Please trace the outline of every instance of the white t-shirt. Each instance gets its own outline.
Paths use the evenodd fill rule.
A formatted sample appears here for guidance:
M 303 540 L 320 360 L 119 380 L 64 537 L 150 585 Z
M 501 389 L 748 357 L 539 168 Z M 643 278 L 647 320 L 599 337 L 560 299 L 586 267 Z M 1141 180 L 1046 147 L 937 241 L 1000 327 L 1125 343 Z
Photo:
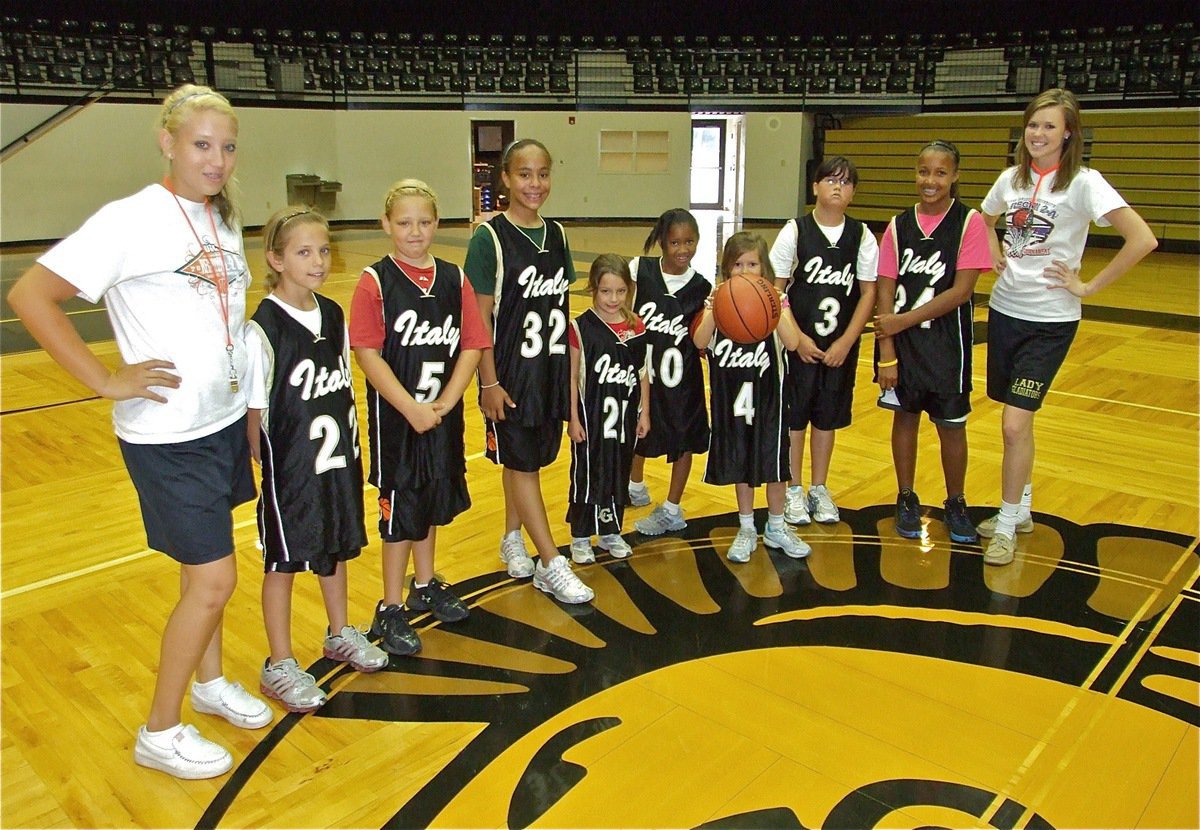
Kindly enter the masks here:
M 218 239 L 213 239 L 213 225 L 203 204 L 175 198 L 162 185 L 153 184 L 131 196 L 105 205 L 76 231 L 45 253 L 38 262 L 76 287 L 81 297 L 95 304 L 104 299 L 123 361 L 130 365 L 157 358 L 173 363 L 181 384 L 175 389 L 154 387 L 168 402 L 164 404 L 140 398 L 113 403 L 115 433 L 126 442 L 141 444 L 177 443 L 210 435 L 237 421 L 247 410 L 244 384 L 234 393 L 230 387 L 230 359 L 226 344 L 232 339 L 233 368 L 241 379 L 247 365 L 243 340 L 246 291 L 251 278 L 243 255 L 240 229 L 227 227 L 213 210 Z M 227 326 L 209 269 L 221 269 L 223 261 L 229 284 Z M 197 241 L 197 234 L 208 251 L 207 257 Z
M 1067 322 L 1081 319 L 1081 300 L 1064 289 L 1047 289 L 1052 283 L 1042 275 L 1053 260 L 1065 261 L 1072 269 L 1080 266 L 1090 223 L 1108 227 L 1105 214 L 1128 205 L 1120 195 L 1096 170 L 1081 168 L 1065 191 L 1051 192 L 1056 173 L 1046 173 L 1038 188 L 1037 172 L 1033 173 L 1031 187 L 1018 189 L 1013 183 L 1017 168 L 1012 166 L 1001 174 L 981 204 L 982 212 L 992 216 L 1003 216 L 1006 224 L 1004 247 L 1007 253 L 1007 264 L 992 289 L 990 307 L 1006 315 L 1025 320 L 1043 322 Z M 1038 196 L 1033 203 L 1035 187 Z
M 673 294 L 690 282 L 696 272 L 690 265 L 684 274 L 679 275 L 669 274 L 664 271 L 662 272 L 665 284 L 669 293 Z M 633 280 L 636 282 L 637 278 L 640 256 L 635 256 L 629 261 L 629 266 Z M 712 285 L 713 278 L 707 275 L 700 275 Z M 661 257 L 660 259 L 660 271 L 661 269 Z
M 249 409 L 269 410 L 271 382 L 273 374 L 273 351 L 259 327 L 248 320 L 244 332 L 247 357 L 246 386 Z M 264 301 L 274 302 L 291 317 L 303 325 L 316 337 L 320 337 L 322 325 L 320 306 L 308 311 L 299 309 L 279 299 L 273 294 L 268 294 Z M 345 332 L 343 357 L 346 366 L 351 366 L 348 325 Z
M 782 227 L 768 255 L 777 279 L 790 279 L 798 265 L 796 253 L 799 232 L 796 220 L 791 219 Z M 876 282 L 877 274 L 879 247 L 874 235 L 864 223 L 858 254 L 856 268 L 856 277 L 859 281 Z M 831 245 L 836 245 L 844 232 L 845 221 L 835 226 L 826 226 L 818 222 L 814 222 Z

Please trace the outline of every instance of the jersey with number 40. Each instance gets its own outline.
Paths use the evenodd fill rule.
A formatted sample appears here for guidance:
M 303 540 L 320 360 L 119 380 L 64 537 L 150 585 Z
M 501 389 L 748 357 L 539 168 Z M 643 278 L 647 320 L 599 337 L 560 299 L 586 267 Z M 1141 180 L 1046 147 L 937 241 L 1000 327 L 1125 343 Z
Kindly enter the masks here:
M 385 339 L 381 354 L 402 386 L 419 404 L 435 401 L 452 375 L 461 352 L 463 271 L 456 265 L 435 258 L 434 281 L 427 291 L 421 289 L 401 271 L 389 256 L 367 269 L 379 282 L 385 326 Z M 367 395 L 371 462 L 368 480 L 381 490 L 413 488 L 435 479 L 465 475 L 462 399 L 452 409 L 441 413 L 441 424 L 421 434 L 415 431 L 405 417 L 367 382 Z

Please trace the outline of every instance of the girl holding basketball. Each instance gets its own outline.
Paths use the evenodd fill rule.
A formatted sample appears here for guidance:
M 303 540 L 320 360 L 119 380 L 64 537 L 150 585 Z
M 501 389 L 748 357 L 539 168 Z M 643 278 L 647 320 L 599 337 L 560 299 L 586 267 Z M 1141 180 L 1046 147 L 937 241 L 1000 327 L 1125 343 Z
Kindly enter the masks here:
M 739 516 L 739 529 L 726 555 L 732 562 L 747 562 L 757 545 L 758 536 L 754 518 L 755 489 L 765 483 L 769 513 L 762 543 L 796 559 L 806 557 L 812 550 L 784 520 L 785 493 L 790 474 L 785 398 L 783 394 L 784 350 L 794 350 L 799 344 L 799 329 L 784 297 L 777 327 L 760 339 L 747 343 L 736 342 L 719 328 L 709 303 L 694 324 L 693 340 L 697 348 L 707 349 L 711 395 L 712 437 L 705 475 L 708 484 L 734 484 Z M 757 234 L 738 232 L 727 241 L 721 258 L 721 281 L 747 277 L 756 282 L 762 292 L 776 293 L 766 242 Z M 756 316 L 747 314 L 750 327 L 768 329 L 761 309 Z
M 388 657 L 347 620 L 347 561 L 358 556 L 366 540 L 363 521 L 363 475 L 346 324 L 341 307 L 315 291 L 324 284 L 331 261 L 328 223 L 322 215 L 303 207 L 287 207 L 272 215 L 262 230 L 268 293 L 245 328 L 248 359 L 247 386 L 249 401 L 248 436 L 252 454 L 261 464 L 262 484 L 257 513 L 264 563 L 262 605 L 270 654 L 259 677 L 262 691 L 294 712 L 310 712 L 323 704 L 327 697 L 312 675 L 301 669 L 291 650 L 291 596 L 296 573 L 317 574 L 329 622 L 324 641 L 324 657 L 351 664 L 357 671 L 374 672 L 387 665 Z
M 649 433 L 651 404 L 646 362 L 645 325 L 630 309 L 629 300 L 634 287 L 628 265 L 619 254 L 603 254 L 592 263 L 587 282 L 594 304 L 572 321 L 568 334 L 571 373 L 569 435 L 572 441 L 571 482 L 567 518 L 572 530 L 571 557 L 575 563 L 595 562 L 590 536 L 599 535 L 599 546 L 619 560 L 628 557 L 633 551 L 620 534 L 635 441 Z
M 826 483 L 837 429 L 849 426 L 861 334 L 874 309 L 878 244 L 866 224 L 845 215 L 859 181 L 856 166 L 843 156 L 826 158 L 815 170 L 812 188 L 817 203 L 810 214 L 787 222 L 771 249 L 771 264 L 777 276 L 776 286 L 786 294 L 801 331 L 799 348 L 788 356 L 785 392 L 788 396 L 793 484 L 788 489 L 785 518 L 791 524 L 836 523 L 841 518 Z M 806 430 L 811 423 L 811 488 L 806 498 L 802 482 Z
M 938 430 L 946 492 L 943 520 L 952 541 L 968 543 L 978 539 L 968 516 L 964 493 L 967 462 L 966 420 L 970 407 L 973 325 L 972 293 L 979 273 L 992 267 L 985 226 L 980 215 L 957 200 L 960 155 L 954 144 L 939 140 L 922 147 L 916 166 L 917 206 L 890 220 L 880 245 L 876 335 L 876 376 L 882 392 L 878 405 L 894 411 L 891 445 L 898 486 L 895 524 L 898 535 L 916 539 L 924 533 L 919 498 L 913 490 L 916 471 L 917 442 L 921 412 L 927 413 Z
M 222 675 L 222 618 L 237 579 L 231 509 L 255 496 L 246 428 L 245 353 L 242 336 L 249 271 L 244 260 L 232 178 L 237 156 L 238 121 L 227 99 L 207 87 L 186 84 L 166 96 L 159 118 L 158 146 L 169 167 L 164 181 L 104 207 L 44 255 L 14 286 L 8 299 L 32 335 L 66 371 L 101 396 L 114 401 L 113 422 L 121 452 L 139 498 L 148 544 L 180 563 L 180 597 L 164 627 L 151 711 L 133 746 L 136 763 L 189 780 L 223 775 L 233 764 L 230 752 L 181 722 L 181 704 L 193 675 L 190 694 L 193 711 L 216 714 L 242 728 L 262 728 L 272 721 L 271 707 Z M 79 336 L 61 305 L 77 295 L 95 303 L 105 299 L 123 364 L 114 371 L 103 364 Z
M 646 328 L 647 375 L 649 380 L 651 409 L 655 414 L 649 433 L 637 442 L 629 484 L 630 505 L 645 506 L 652 502 L 644 478 L 645 458 L 665 456 L 672 467 L 667 498 L 648 515 L 634 523 L 636 531 L 653 536 L 686 528 L 680 503 L 692 468 L 693 454 L 708 451 L 709 427 L 700 354 L 690 338 L 690 328 L 712 289 L 711 279 L 697 273 L 691 265 L 699 240 L 699 227 L 692 213 L 678 207 L 661 214 L 644 243 L 643 256 L 634 257 L 628 265 L 637 289 L 635 308 Z M 658 258 L 646 256 L 656 243 L 662 254 Z
M 501 467 L 505 502 L 505 529 L 499 554 L 512 578 L 533 577 L 534 586 L 567 603 L 589 602 L 595 594 L 572 572 L 569 560 L 560 554 L 553 540 L 540 485 L 540 470 L 554 461 L 560 448 L 564 422 L 569 418 L 570 363 L 567 339 L 569 303 L 567 290 L 576 277 L 564 229 L 559 223 L 544 221 L 539 212 L 550 193 L 552 158 L 543 144 L 533 139 L 521 139 L 510 144 L 501 156 L 501 179 L 509 194 L 509 208 L 478 227 L 469 242 L 464 268 L 476 294 L 479 310 L 494 346 L 484 351 L 479 365 L 480 403 L 485 419 L 487 457 Z M 537 564 L 532 563 L 520 531 L 524 526 L 539 555 Z
M 978 525 L 979 535 L 991 538 L 983 559 L 987 564 L 1004 565 L 1014 560 L 1015 534 L 1032 532 L 1032 474 L 1034 458 L 1033 421 L 1077 331 L 1081 314 L 1081 299 L 1112 283 L 1158 246 L 1151 229 L 1098 172 L 1082 165 L 1083 139 L 1079 105 L 1073 93 L 1063 89 L 1047 89 L 1026 107 L 1024 137 L 1017 149 L 1016 165 L 1003 172 L 981 204 L 986 224 L 993 228 L 1003 215 L 1006 226 L 1003 245 L 992 233 L 989 238 L 997 278 L 989 305 L 987 395 L 1002 404 L 1003 457 L 1000 513 Z M 1090 224 L 1115 227 L 1125 241 L 1113 259 L 1087 281 L 1079 273 Z

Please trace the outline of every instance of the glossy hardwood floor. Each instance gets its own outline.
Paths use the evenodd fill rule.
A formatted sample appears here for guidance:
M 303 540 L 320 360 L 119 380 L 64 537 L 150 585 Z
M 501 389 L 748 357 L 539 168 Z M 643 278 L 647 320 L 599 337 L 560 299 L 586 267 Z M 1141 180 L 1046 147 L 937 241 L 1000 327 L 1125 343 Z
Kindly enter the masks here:
M 111 434 L 108 403 L 94 399 L 37 351 L 2 355 L 2 455 L 1 824 L 5 827 L 579 827 L 913 827 L 1195 827 L 1199 825 L 1200 603 L 1198 580 L 1197 263 L 1196 256 L 1156 253 L 1096 300 L 1037 423 L 1036 532 L 1020 539 L 1016 564 L 985 569 L 979 546 L 950 544 L 938 520 L 943 491 L 934 431 L 923 427 L 917 486 L 929 517 L 927 538 L 906 542 L 891 531 L 895 486 L 889 447 L 890 416 L 875 406 L 868 363 L 861 363 L 853 426 L 839 434 L 830 477 L 843 521 L 802 531 L 815 553 L 797 562 L 760 547 L 746 566 L 732 566 L 722 555 L 736 528 L 732 488 L 704 485 L 700 459 L 684 500 L 690 527 L 676 537 L 639 538 L 632 559 L 577 568 L 598 595 L 592 606 L 569 608 L 504 575 L 496 552 L 503 511 L 498 471 L 482 456 L 482 428 L 473 390 L 467 393 L 470 511 L 439 534 L 438 569 L 471 600 L 472 619 L 451 627 L 417 619 L 426 649 L 373 676 L 348 672 L 319 657 L 324 615 L 315 581 L 297 580 L 293 618 L 296 654 L 333 692 L 324 710 L 303 718 L 281 711 L 269 728 L 250 733 L 185 708 L 185 716 L 235 753 L 235 772 L 212 781 L 182 782 L 132 764 L 131 743 L 148 707 L 161 628 L 177 590 L 177 567 L 146 547 L 135 497 Z M 235 515 L 240 583 L 225 615 L 226 674 L 253 688 L 265 652 L 252 505 Z M 986 344 L 977 343 L 967 496 L 980 520 L 999 497 L 999 409 L 981 391 Z M 383 234 L 366 228 L 335 232 L 336 265 L 324 292 L 346 305 L 361 269 L 388 251 Z M 579 271 L 600 252 L 638 253 L 647 228 L 579 225 L 567 228 Z M 380 593 L 377 542 L 350 569 L 351 618 L 365 625 Z M 565 546 L 566 449 L 542 479 L 556 540 Z M 436 254 L 461 263 L 469 231 L 450 227 L 439 232 Z M 0 258 L 5 288 L 37 252 L 8 250 Z M 651 460 L 646 475 L 656 500 L 664 495 L 669 468 Z M 708 224 L 698 266 L 711 271 L 719 234 Z M 249 238 L 250 265 L 261 274 L 260 247 Z M 1085 274 L 1112 253 L 1089 251 Z M 116 362 L 112 344 L 100 341 L 96 350 Z M 629 510 L 627 528 L 649 508 Z

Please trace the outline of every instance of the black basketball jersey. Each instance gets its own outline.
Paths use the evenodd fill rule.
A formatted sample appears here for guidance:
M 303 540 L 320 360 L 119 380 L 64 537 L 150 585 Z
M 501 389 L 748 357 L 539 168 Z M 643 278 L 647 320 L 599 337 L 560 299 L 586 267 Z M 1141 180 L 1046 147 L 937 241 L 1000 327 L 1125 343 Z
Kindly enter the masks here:
M 435 258 L 434 281 L 426 292 L 404 274 L 389 255 L 366 270 L 376 276 L 381 292 L 386 336 L 381 355 L 404 388 L 420 404 L 435 400 L 452 375 L 461 351 L 463 273 L 457 265 Z M 442 413 L 442 421 L 437 427 L 421 434 L 415 431 L 404 416 L 367 382 L 367 395 L 371 460 L 368 480 L 381 490 L 412 488 L 435 479 L 465 475 L 463 404 L 461 400 L 450 410 Z
M 752 486 L 790 480 L 789 440 L 783 391 L 783 363 L 782 346 L 777 333 L 758 343 L 745 345 L 736 343 L 717 331 L 708 349 L 712 434 L 704 481 L 714 484 L 748 484 Z
M 831 245 L 811 214 L 797 218 L 796 268 L 787 286 L 790 307 L 801 330 L 822 349 L 828 348 L 848 327 L 861 294 L 857 276 L 858 255 L 864 229 L 863 222 L 845 216 L 843 231 L 836 245 Z M 847 362 L 854 363 L 857 347 L 854 355 L 848 355 Z
M 273 353 L 268 377 L 269 405 L 260 425 L 262 486 L 257 508 L 260 539 L 268 562 L 299 562 L 342 552 L 357 551 L 365 545 L 362 463 L 351 372 L 345 360 L 345 319 L 339 304 L 314 294 L 321 316 L 321 329 L 318 337 L 270 298 L 262 301 L 252 318 Z
M 711 285 L 703 276 L 696 274 L 674 294 L 669 293 L 659 258 L 639 257 L 635 309 L 645 325 L 646 357 L 650 383 L 651 429 L 637 444 L 637 453 L 644 457 L 666 456 L 672 462 L 685 452 L 706 452 L 709 444 L 709 430 L 700 353 L 694 344 L 689 329 L 711 291 Z
M 572 442 L 571 483 L 569 497 L 570 503 L 628 504 L 628 483 L 636 439 L 636 431 L 640 401 L 640 372 L 645 365 L 646 345 L 644 334 L 620 338 L 592 309 L 587 309 L 572 322 L 580 346 L 578 415 L 586 433 L 586 440 L 578 444 Z
M 569 309 L 565 232 L 557 222 L 544 222 L 545 236 L 541 248 L 500 213 L 486 223 L 495 243 L 498 271 L 493 310 L 494 355 L 497 379 L 517 406 L 506 411 L 506 419 L 523 426 L 535 426 L 551 420 L 568 421 L 570 369 L 566 334 Z
M 906 389 L 946 393 L 970 392 L 972 388 L 973 304 L 969 300 L 943 316 L 903 330 L 895 338 L 896 353 L 899 360 L 898 385 Z M 933 232 L 927 237 L 919 225 L 915 207 L 892 219 L 892 231 L 898 257 L 895 314 L 919 307 L 953 286 L 956 273 L 957 258 L 970 215 L 974 212 L 956 199 Z

